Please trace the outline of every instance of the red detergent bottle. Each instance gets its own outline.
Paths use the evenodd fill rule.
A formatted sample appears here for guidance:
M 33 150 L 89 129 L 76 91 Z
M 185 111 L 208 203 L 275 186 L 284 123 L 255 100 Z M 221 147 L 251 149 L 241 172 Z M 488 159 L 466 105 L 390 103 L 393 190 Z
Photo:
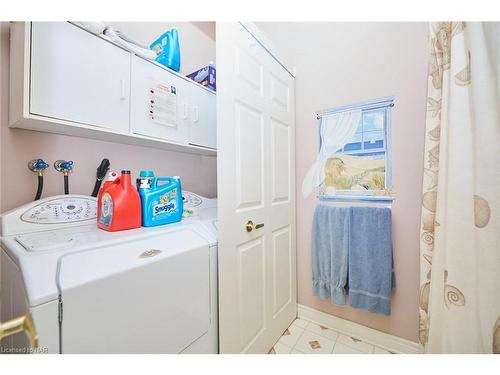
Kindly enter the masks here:
M 140 197 L 135 187 L 132 183 L 130 171 L 126 170 L 122 170 L 120 176 L 106 182 L 100 191 L 98 197 L 98 213 L 97 224 L 99 228 L 108 231 L 119 231 L 141 227 L 141 204 Z

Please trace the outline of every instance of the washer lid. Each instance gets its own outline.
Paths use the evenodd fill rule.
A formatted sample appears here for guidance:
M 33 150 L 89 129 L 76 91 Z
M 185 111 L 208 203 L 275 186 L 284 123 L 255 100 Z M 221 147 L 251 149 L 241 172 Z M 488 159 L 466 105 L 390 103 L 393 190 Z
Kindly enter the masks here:
M 98 233 L 94 228 L 82 226 L 70 231 L 66 230 L 38 232 L 34 233 L 16 235 L 15 239 L 26 251 L 31 252 L 49 251 L 64 250 L 81 245 L 85 243 L 94 242 L 98 240 Z
M 62 334 L 62 353 L 178 353 L 208 331 L 210 324 L 210 287 L 209 248 L 207 242 L 194 231 L 185 228 L 162 236 L 156 236 L 139 241 L 132 241 L 108 248 L 68 254 L 59 261 L 58 284 L 63 305 Z
M 151 244 L 158 239 L 166 244 L 174 244 L 181 251 L 200 244 L 208 245 L 209 241 L 201 234 L 203 230 L 197 224 L 184 222 L 157 227 L 143 228 L 117 232 L 108 232 L 98 229 L 95 224 L 43 232 L 39 232 L 1 238 L 2 247 L 18 266 L 22 273 L 30 306 L 36 306 L 58 298 L 59 293 L 56 282 L 56 277 L 60 260 L 70 254 L 81 254 L 82 259 L 85 259 L 84 253 L 101 252 L 105 253 L 110 249 L 120 249 L 130 245 L 143 252 L 151 250 Z M 124 257 L 117 257 L 98 264 L 94 262 L 84 273 L 76 272 L 67 281 L 77 285 L 99 277 L 99 272 L 106 273 L 111 265 L 115 270 L 119 263 L 124 271 L 131 265 L 126 262 Z M 177 232 L 182 232 L 183 241 L 175 241 L 172 239 L 178 238 Z M 113 254 L 120 253 L 119 250 Z M 57 240 L 52 242 L 52 238 Z

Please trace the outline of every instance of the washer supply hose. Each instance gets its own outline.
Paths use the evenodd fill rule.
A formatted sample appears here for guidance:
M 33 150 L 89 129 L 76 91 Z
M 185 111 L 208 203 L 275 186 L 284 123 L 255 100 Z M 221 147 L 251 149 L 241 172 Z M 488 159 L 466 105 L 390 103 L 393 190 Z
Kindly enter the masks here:
M 33 172 L 37 174 L 37 181 L 38 181 L 36 194 L 34 199 L 35 201 L 40 199 L 42 194 L 43 188 L 43 177 L 44 171 L 50 166 L 42 159 L 33 159 L 28 162 L 28 169 Z
M 65 173 L 64 176 L 64 194 L 68 195 L 69 193 L 69 178 L 67 173 Z
M 93 191 L 91 195 L 93 197 L 97 197 L 99 191 L 103 180 L 109 170 L 110 164 L 109 160 L 106 158 L 101 161 L 101 163 L 97 169 L 95 185 Z
M 40 199 L 42 194 L 43 188 L 43 175 L 44 174 L 40 173 L 38 175 L 38 182 L 37 191 L 34 199 L 35 201 Z
M 62 160 L 58 160 L 54 162 L 54 167 L 57 171 L 62 173 L 64 178 L 64 194 L 68 195 L 69 193 L 69 174 L 73 172 L 74 165 L 73 161 L 69 160 L 70 161 Z

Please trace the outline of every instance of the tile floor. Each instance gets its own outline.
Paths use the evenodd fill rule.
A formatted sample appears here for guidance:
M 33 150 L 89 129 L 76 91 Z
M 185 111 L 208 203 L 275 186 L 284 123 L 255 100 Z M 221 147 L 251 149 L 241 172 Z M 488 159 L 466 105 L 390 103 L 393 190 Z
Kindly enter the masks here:
M 298 318 L 290 326 L 271 350 L 268 354 L 394 354 L 387 350 L 362 341 L 356 338 L 345 335 L 323 326 Z

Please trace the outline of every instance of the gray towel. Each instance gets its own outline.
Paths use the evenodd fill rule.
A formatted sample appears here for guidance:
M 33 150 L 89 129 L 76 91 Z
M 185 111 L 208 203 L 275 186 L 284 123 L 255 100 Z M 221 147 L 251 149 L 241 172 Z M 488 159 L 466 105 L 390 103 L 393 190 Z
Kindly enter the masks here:
M 348 259 L 349 267 L 349 302 L 352 307 L 365 309 L 371 312 L 390 315 L 390 296 L 391 290 L 394 285 L 394 278 L 392 270 L 392 229 L 391 210 L 387 208 L 361 207 L 351 207 L 349 242 L 349 255 Z
M 345 301 L 348 266 L 349 214 L 350 212 L 349 207 L 337 207 L 322 205 L 318 205 L 316 208 L 313 221 L 312 240 L 312 260 L 313 282 L 313 294 L 323 299 L 330 299 L 333 304 L 341 305 L 345 305 Z

